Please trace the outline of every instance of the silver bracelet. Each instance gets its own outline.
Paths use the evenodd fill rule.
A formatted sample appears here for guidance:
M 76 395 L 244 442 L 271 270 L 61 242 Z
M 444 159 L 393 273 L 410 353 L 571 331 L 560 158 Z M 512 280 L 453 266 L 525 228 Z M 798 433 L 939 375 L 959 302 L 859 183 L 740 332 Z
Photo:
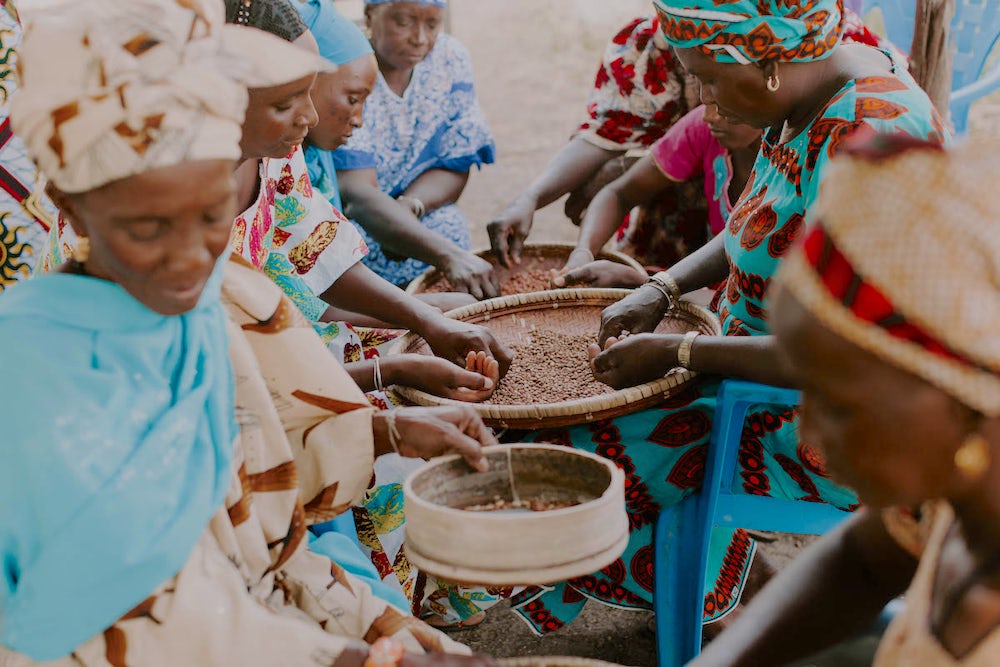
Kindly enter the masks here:
M 419 199 L 415 197 L 404 195 L 400 195 L 397 199 L 397 201 L 404 199 L 410 204 L 406 207 L 419 219 L 422 219 L 426 213 L 426 208 L 423 202 Z
M 690 369 L 691 359 L 691 354 L 695 338 L 701 335 L 701 331 L 688 331 L 685 335 L 678 347 L 677 354 L 678 365 L 686 369 Z
M 645 284 L 650 286 L 657 290 L 666 298 L 668 306 L 668 310 L 672 309 L 675 303 L 675 302 L 672 296 L 663 285 L 656 281 L 650 279 Z
M 662 271 L 653 275 L 649 280 L 663 286 L 669 293 L 673 301 L 680 301 L 682 294 L 679 286 L 675 279 L 666 271 Z
M 379 358 L 375 356 L 374 361 L 374 382 L 376 390 L 382 392 L 385 388 L 383 384 L 383 381 Z

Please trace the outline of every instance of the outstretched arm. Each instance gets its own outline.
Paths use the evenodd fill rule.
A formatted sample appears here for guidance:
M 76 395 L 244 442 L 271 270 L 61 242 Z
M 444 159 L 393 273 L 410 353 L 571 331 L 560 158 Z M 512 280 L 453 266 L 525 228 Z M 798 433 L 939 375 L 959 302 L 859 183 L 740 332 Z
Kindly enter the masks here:
M 491 265 L 484 260 L 460 248 L 456 244 L 423 226 L 411 210 L 380 190 L 374 168 L 337 172 L 345 214 L 360 225 L 389 253 L 406 258 L 414 258 L 439 268 L 456 289 L 467 291 L 477 298 L 499 296 L 499 286 Z
M 590 180 L 607 161 L 621 153 L 600 148 L 580 137 L 575 137 L 562 148 L 530 185 L 511 202 L 487 227 L 491 245 L 499 261 L 505 266 L 519 262 L 521 248 L 530 231 L 535 211 L 546 206 L 562 196 L 580 187 Z

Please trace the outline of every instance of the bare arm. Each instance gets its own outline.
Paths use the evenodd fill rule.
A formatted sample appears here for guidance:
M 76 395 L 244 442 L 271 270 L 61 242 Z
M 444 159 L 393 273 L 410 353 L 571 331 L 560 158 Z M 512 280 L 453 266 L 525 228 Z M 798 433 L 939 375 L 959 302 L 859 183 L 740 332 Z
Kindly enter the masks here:
M 689 667 L 734 667 L 764 665 L 785 665 L 804 658 L 853 636 L 872 623 L 886 604 L 905 590 L 915 573 L 918 562 L 889 536 L 877 512 L 863 510 L 839 527 L 816 542 L 801 554 L 763 589 L 733 625 L 709 645 Z
M 410 209 L 396 201 L 379 189 L 375 169 L 364 169 L 338 172 L 339 185 L 346 215 L 359 224 L 389 253 L 406 258 L 414 258 L 439 268 L 456 289 L 466 291 L 478 298 L 499 296 L 499 285 L 491 265 L 481 258 L 461 249 L 451 241 L 423 226 Z M 438 173 L 434 178 L 444 178 Z
M 456 172 L 443 169 L 430 169 L 419 176 L 404 192 L 403 196 L 420 200 L 424 205 L 426 211 L 429 212 L 458 201 L 469 179 L 469 172 Z
M 665 175 L 658 169 L 651 156 L 647 155 L 634 164 L 625 174 L 602 189 L 593 199 L 581 224 L 581 229 L 576 248 L 588 250 L 592 255 L 597 253 L 611 237 L 620 225 L 623 218 L 635 206 L 647 204 L 663 191 L 669 182 Z
M 534 211 L 546 206 L 567 193 L 579 188 L 592 178 L 607 161 L 621 153 L 600 148 L 579 137 L 575 137 L 562 148 L 530 185 L 511 202 L 488 226 L 491 245 L 499 260 L 505 267 L 520 260 L 520 250 L 531 229 Z

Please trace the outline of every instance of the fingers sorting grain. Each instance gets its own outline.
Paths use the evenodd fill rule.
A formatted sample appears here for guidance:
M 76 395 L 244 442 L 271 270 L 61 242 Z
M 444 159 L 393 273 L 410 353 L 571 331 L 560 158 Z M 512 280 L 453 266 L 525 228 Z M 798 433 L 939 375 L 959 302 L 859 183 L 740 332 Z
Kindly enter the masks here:
M 546 269 L 532 269 L 515 273 L 506 280 L 501 282 L 501 295 L 505 296 L 546 290 L 550 288 L 550 271 Z M 437 293 L 453 291 L 453 287 L 448 281 L 442 277 L 426 286 L 424 293 Z
M 524 333 L 523 342 L 512 344 L 516 356 L 507 374 L 500 382 L 489 403 L 502 405 L 545 404 L 590 397 L 612 392 L 612 388 L 594 379 L 588 359 L 588 346 L 592 341 L 592 337 L 587 335 L 571 335 L 543 329 Z

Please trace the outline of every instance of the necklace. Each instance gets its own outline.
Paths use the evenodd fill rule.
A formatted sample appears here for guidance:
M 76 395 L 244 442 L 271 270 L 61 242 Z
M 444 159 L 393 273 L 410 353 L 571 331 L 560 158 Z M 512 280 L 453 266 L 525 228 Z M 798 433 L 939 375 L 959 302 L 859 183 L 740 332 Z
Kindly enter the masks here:
M 235 19 L 235 23 L 241 25 L 249 25 L 250 21 L 250 11 L 252 0 L 242 0 L 241 4 L 238 6 Z

